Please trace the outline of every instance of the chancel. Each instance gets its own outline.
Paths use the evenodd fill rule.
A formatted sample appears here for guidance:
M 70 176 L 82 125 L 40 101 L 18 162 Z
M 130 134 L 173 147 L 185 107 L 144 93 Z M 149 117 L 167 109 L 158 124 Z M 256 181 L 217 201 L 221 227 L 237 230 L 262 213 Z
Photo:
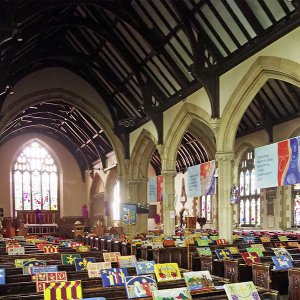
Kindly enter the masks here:
M 299 264 L 300 212 L 300 0 L 133 0 L 63 1 L 9 0 L 0 2 L 0 217 L 0 299 L 165 299 L 238 299 L 248 293 L 254 299 L 300 299 L 300 292 L 295 282 L 300 280 Z M 149 261 L 154 268 L 140 268 Z

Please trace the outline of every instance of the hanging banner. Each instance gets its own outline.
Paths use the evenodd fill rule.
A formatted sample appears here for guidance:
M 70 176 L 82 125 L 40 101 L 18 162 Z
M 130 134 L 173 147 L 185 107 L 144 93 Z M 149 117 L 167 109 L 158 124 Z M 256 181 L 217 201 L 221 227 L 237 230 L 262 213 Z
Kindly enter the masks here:
M 187 197 L 196 197 L 201 195 L 200 176 L 200 165 L 194 165 L 196 166 L 188 167 L 187 172 Z
M 299 148 L 300 141 L 300 137 L 296 137 L 291 139 L 283 141 L 255 149 L 255 155 L 256 187 L 259 188 L 265 188 L 278 186 L 289 185 L 300 183 L 300 165 L 299 161 L 300 153 L 300 146 Z
M 157 176 L 157 201 L 163 201 L 163 177 L 164 176 L 161 175 Z
M 130 204 L 122 203 L 121 206 L 121 214 L 120 218 L 122 223 L 125 225 L 132 225 L 136 224 L 136 220 L 137 208 L 136 204 Z
M 156 176 L 154 177 L 150 177 L 148 180 L 148 201 L 149 203 L 158 201 L 157 200 L 157 180 Z
M 215 194 L 215 172 L 216 168 L 215 164 L 215 160 L 200 164 L 200 183 L 201 189 L 200 187 L 201 196 L 211 195 Z

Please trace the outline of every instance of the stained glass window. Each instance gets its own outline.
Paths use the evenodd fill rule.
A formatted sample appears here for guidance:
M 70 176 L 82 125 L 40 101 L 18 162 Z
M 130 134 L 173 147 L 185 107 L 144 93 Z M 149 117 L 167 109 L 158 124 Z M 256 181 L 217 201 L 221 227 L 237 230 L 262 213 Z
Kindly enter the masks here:
M 33 142 L 28 146 L 26 146 L 17 158 L 14 164 L 13 170 L 14 188 L 14 206 L 15 210 L 34 210 L 38 209 L 43 210 L 58 210 L 58 178 L 57 167 L 53 159 L 46 149 L 37 142 Z
M 260 190 L 256 189 L 255 182 L 254 152 L 252 149 L 244 154 L 239 166 L 239 185 L 241 190 L 240 194 L 239 215 L 240 225 L 245 226 L 256 226 L 260 225 Z
M 207 219 L 205 220 L 209 223 L 213 222 L 212 213 L 212 196 L 210 195 L 206 195 L 208 196 L 201 196 L 200 199 L 200 209 L 201 217 L 203 217 Z

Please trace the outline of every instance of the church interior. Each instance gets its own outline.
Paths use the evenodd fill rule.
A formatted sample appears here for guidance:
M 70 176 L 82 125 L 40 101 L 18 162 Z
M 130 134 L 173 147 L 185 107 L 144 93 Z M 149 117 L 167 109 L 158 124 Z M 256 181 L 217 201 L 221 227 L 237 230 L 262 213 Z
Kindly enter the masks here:
M 158 300 L 195 299 L 300 300 L 300 8 L 300 0 L 0 0 L 0 299 L 43 299 L 47 300 L 88 299 L 151 299 Z

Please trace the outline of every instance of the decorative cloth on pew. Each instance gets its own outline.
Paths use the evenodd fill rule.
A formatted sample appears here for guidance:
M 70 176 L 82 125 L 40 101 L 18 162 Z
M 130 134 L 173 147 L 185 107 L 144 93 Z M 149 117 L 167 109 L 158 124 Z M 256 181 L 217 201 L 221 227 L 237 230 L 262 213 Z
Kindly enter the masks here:
M 241 255 L 243 258 L 246 264 L 250 266 L 254 263 L 261 263 L 261 261 L 257 253 L 255 252 L 244 252 L 242 253 L 241 254 Z
M 107 269 L 111 268 L 111 263 L 109 262 L 97 262 L 95 263 L 89 262 L 87 265 L 88 274 L 89 278 L 99 278 L 100 276 L 100 270 Z
M 219 260 L 229 259 L 233 259 L 233 257 L 231 251 L 228 249 L 216 249 L 215 252 Z
M 177 299 L 192 300 L 192 298 L 189 291 L 186 287 L 181 287 L 183 288 L 175 288 L 171 289 L 157 290 L 153 292 L 153 300 L 165 300 L 167 295 L 167 299 L 175 300 Z
M 103 253 L 103 257 L 105 262 L 116 262 L 118 261 L 117 257 L 121 255 L 120 252 L 105 252 L 107 253 Z
M 51 245 L 44 245 L 43 248 L 44 253 L 58 253 L 59 246 Z
M 62 265 L 75 265 L 75 259 L 77 258 L 81 258 L 81 255 L 79 254 L 62 254 L 61 257 Z
M 112 269 L 108 269 L 100 270 L 101 280 L 102 278 L 102 283 L 104 287 L 111 286 L 124 286 L 125 284 L 125 276 L 128 276 L 128 272 L 126 268 L 110 268 Z
M 142 298 L 151 297 L 153 291 L 157 290 L 157 286 L 156 281 L 153 275 L 142 275 L 138 276 L 125 276 L 126 291 L 129 299 Z
M 138 275 L 142 275 L 147 274 L 154 273 L 154 268 L 155 262 L 153 261 L 139 261 L 134 263 L 136 270 L 136 271 Z
M 118 267 L 120 268 L 124 268 L 135 267 L 136 257 L 133 255 L 129 255 L 125 256 L 119 256 L 117 257 L 118 261 Z
M 77 299 L 81 299 L 82 297 L 82 289 L 81 282 L 82 281 L 79 280 L 75 281 L 55 282 L 51 282 L 45 283 L 44 298 L 44 300 L 62 300 Z
M 164 281 L 168 281 L 172 280 L 181 279 L 181 274 L 177 263 L 165 263 L 163 264 L 155 264 L 154 267 L 155 274 L 158 282 Z
M 212 256 L 212 253 L 210 248 L 208 247 L 199 247 L 201 248 L 197 248 L 197 252 L 199 256 Z
M 277 270 L 286 270 L 292 268 L 293 268 L 293 266 L 292 262 L 288 256 L 284 255 L 279 255 L 281 256 L 273 256 L 271 257 L 274 263 L 276 271 Z
M 23 275 L 30 275 L 32 271 L 32 267 L 43 266 L 47 265 L 46 264 L 46 261 L 42 260 L 27 260 L 29 261 L 24 261 L 23 264 Z
M 95 263 L 95 258 L 93 257 L 87 257 L 85 258 L 76 258 L 75 261 L 75 265 L 76 271 L 87 271 L 87 266 L 89 262 Z
M 225 284 L 224 287 L 227 296 L 229 300 L 260 300 L 260 298 L 255 286 L 254 285 L 252 281 L 250 282 L 246 282 L 229 284 Z
M 183 276 L 187 285 L 188 289 L 191 291 L 201 291 L 213 289 L 214 287 L 213 281 L 209 271 L 198 271 L 194 272 L 187 272 L 183 273 Z
M 61 271 L 59 272 L 40 273 L 37 273 L 36 276 L 36 289 L 37 293 L 42 292 L 45 290 L 45 284 L 48 282 L 62 282 L 67 281 L 67 275 L 66 271 Z

